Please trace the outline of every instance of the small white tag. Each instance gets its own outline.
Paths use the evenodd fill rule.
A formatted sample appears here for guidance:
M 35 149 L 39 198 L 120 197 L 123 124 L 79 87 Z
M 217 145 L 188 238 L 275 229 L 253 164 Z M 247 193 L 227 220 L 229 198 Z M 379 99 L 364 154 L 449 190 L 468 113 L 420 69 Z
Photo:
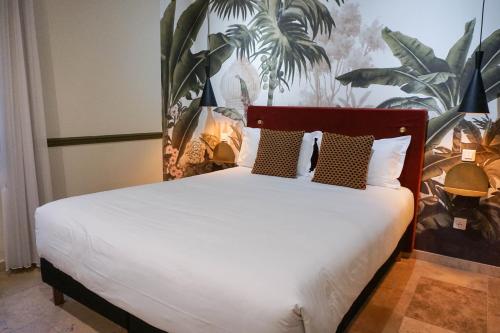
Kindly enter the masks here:
M 462 152 L 462 161 L 468 161 L 472 162 L 475 161 L 476 154 L 476 150 L 472 149 L 463 149 Z
M 461 230 L 466 230 L 467 220 L 468 219 L 455 217 L 454 219 L 453 228 Z

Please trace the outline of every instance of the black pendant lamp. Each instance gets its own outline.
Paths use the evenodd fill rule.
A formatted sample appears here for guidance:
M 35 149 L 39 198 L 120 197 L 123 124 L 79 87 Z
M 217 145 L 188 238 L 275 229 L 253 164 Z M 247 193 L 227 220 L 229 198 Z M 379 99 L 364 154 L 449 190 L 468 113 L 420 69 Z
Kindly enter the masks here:
M 208 8 L 207 12 L 208 34 L 207 40 L 208 52 L 206 72 L 206 80 L 203 91 L 200 104 L 201 107 L 217 107 L 217 103 L 210 79 L 210 43 L 209 39 L 210 33 L 210 9 Z
M 201 99 L 200 106 L 205 107 L 217 107 L 217 103 L 213 89 L 211 83 L 209 73 L 210 75 L 210 68 L 211 67 L 207 66 L 206 71 L 206 77 L 207 77 L 203 91 Z
M 478 51 L 475 54 L 475 68 L 470 82 L 463 97 L 462 101 L 458 109 L 458 112 L 465 113 L 482 114 L 489 113 L 488 103 L 481 72 L 481 64 L 484 53 L 481 49 L 484 13 L 485 0 L 483 0 L 481 21 L 480 42 Z

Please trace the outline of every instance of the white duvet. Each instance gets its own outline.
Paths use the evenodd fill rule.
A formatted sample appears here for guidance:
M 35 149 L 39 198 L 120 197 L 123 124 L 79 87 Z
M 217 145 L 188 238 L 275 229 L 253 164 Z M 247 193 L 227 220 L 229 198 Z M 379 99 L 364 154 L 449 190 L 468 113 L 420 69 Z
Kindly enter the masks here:
M 102 297 L 154 326 L 171 333 L 202 332 L 251 332 L 266 333 L 333 332 L 357 296 L 394 249 L 413 215 L 413 196 L 407 188 L 399 190 L 370 186 L 364 191 L 314 183 L 302 180 L 253 175 L 248 168 L 235 168 L 172 182 L 147 185 L 69 198 L 53 202 L 36 210 L 37 244 L 40 255 Z

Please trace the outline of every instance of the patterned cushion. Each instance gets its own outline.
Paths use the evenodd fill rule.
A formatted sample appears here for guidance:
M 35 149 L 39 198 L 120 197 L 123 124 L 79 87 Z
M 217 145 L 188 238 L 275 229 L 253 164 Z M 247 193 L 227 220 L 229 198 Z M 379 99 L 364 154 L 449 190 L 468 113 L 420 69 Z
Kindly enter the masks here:
M 318 161 L 313 179 L 314 182 L 336 185 L 358 189 L 365 189 L 368 169 L 374 137 L 372 136 L 366 136 L 352 137 L 330 133 L 324 133 L 323 136 Z
M 295 178 L 297 173 L 297 165 L 304 131 L 278 131 L 262 129 L 256 159 L 251 173 L 290 178 Z

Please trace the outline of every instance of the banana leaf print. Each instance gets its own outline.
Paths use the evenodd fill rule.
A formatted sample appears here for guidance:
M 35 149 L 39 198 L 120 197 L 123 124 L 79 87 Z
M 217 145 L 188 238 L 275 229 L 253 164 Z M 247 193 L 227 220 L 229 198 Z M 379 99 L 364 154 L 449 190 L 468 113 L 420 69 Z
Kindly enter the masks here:
M 380 106 L 385 107 L 418 106 L 427 108 L 439 115 L 429 121 L 427 144 L 427 149 L 431 149 L 437 145 L 446 134 L 462 120 L 463 116 L 455 112 L 474 70 L 474 56 L 467 58 L 469 51 L 475 24 L 475 19 L 465 24 L 465 31 L 462 37 L 453 45 L 445 59 L 438 58 L 430 47 L 415 39 L 398 32 L 394 32 L 387 28 L 383 29 L 382 36 L 394 55 L 401 62 L 401 67 L 391 68 L 358 69 L 342 75 L 336 78 L 344 85 L 350 84 L 354 87 L 368 87 L 373 84 L 393 86 L 397 86 L 407 94 L 420 94 L 427 97 L 412 96 L 383 102 Z M 497 30 L 483 41 L 482 50 L 485 52 L 482 69 L 488 101 L 495 100 L 500 92 L 500 30 Z M 429 104 L 429 98 L 435 99 L 435 103 Z
M 424 98 L 416 97 L 395 97 L 397 98 L 392 98 L 381 103 L 378 107 L 385 108 L 421 108 L 425 109 L 439 113 L 440 111 L 439 107 L 435 99 L 431 97 Z
M 228 19 L 232 17 L 237 18 L 241 17 L 245 21 L 248 15 L 253 15 L 255 12 L 258 4 L 258 0 L 209 0 L 212 6 L 211 10 L 217 14 L 220 17 L 224 19 Z
M 472 121 L 462 119 L 456 127 L 467 137 L 468 141 L 477 147 L 475 163 L 483 169 L 488 176 L 492 194 L 481 200 L 479 207 L 473 210 L 472 228 L 481 232 L 483 238 L 492 242 L 500 241 L 500 220 L 498 219 L 500 210 L 500 118 L 493 122 L 488 116 Z M 434 179 L 449 171 L 453 167 L 461 162 L 461 152 L 455 153 L 444 147 L 437 147 L 432 151 L 426 151 L 426 164 L 423 171 L 423 184 L 422 189 L 423 197 L 421 201 L 419 222 L 423 229 L 437 229 L 451 226 L 453 217 L 450 212 L 455 208 L 449 198 L 448 194 L 443 190 L 444 184 Z
M 161 53 L 161 66 L 162 98 L 162 111 L 163 119 L 162 121 L 164 137 L 164 146 L 170 145 L 171 141 L 168 135 L 168 107 L 169 106 L 168 99 L 170 95 L 170 85 L 171 81 L 170 72 L 170 67 L 169 54 L 170 56 L 174 29 L 174 23 L 176 2 L 172 1 L 168 6 L 164 13 L 160 22 L 160 31 Z
M 475 26 L 475 20 L 466 23 L 463 34 L 450 49 L 445 60 L 437 57 L 432 48 L 418 40 L 399 32 L 384 28 L 381 33 L 382 37 L 394 56 L 399 60 L 401 66 L 392 68 L 361 68 L 336 77 L 342 84 L 365 88 L 374 85 L 397 86 L 408 96 L 391 98 L 379 104 L 378 107 L 391 108 L 424 108 L 437 115 L 429 121 L 423 175 L 421 199 L 419 203 L 418 244 L 420 249 L 470 259 L 479 252 L 495 255 L 496 251 L 486 250 L 499 245 L 500 239 L 500 171 L 500 120 L 493 121 L 488 116 L 470 121 L 465 119 L 463 114 L 457 113 L 457 109 L 473 73 L 475 63 L 474 54 L 468 58 Z M 465 243 L 459 251 L 452 245 L 441 244 L 456 236 L 452 231 L 454 213 L 465 208 L 444 190 L 443 178 L 450 169 L 462 162 L 460 148 L 462 136 L 476 148 L 476 164 L 484 170 L 490 181 L 489 194 L 481 199 L 477 207 L 471 208 L 471 219 L 467 228 L 479 234 L 487 243 L 476 242 L 467 238 L 461 238 Z M 482 48 L 485 54 L 481 69 L 488 101 L 495 100 L 500 93 L 500 30 L 496 30 L 483 41 Z M 440 145 L 442 140 L 451 130 L 453 134 L 453 150 Z M 489 264 L 495 260 L 485 254 L 482 259 L 473 258 Z
M 187 143 L 190 139 L 198 124 L 198 120 L 201 112 L 201 108 L 199 106 L 200 102 L 200 98 L 196 98 L 198 99 L 193 100 L 187 110 L 180 118 L 176 125 L 173 129 L 172 141 L 171 145 L 179 151 L 179 156 L 181 156 Z
M 164 130 L 167 134 L 164 140 L 164 146 L 171 145 L 176 153 L 176 161 L 183 155 L 186 145 L 189 141 L 198 123 L 198 119 L 200 115 L 199 102 L 196 98 L 200 93 L 207 78 L 206 72 L 207 60 L 210 59 L 210 76 L 214 75 L 219 71 L 223 64 L 232 54 L 234 49 L 227 36 L 221 33 L 209 35 L 209 50 L 205 50 L 195 53 L 191 51 L 194 42 L 198 37 L 199 32 L 205 21 L 208 11 L 208 2 L 203 0 L 196 0 L 180 16 L 174 29 L 174 19 L 176 7 L 176 2 L 172 1 L 166 9 L 161 22 L 162 95 L 163 99 L 164 129 L 168 128 L 166 121 L 169 110 L 180 102 L 182 98 L 191 101 L 186 111 L 182 114 L 174 125 L 171 139 L 168 135 L 168 131 Z
M 245 119 L 241 114 L 241 113 L 234 109 L 225 107 L 218 107 L 213 110 L 213 112 L 221 114 L 228 118 L 242 123 L 243 125 L 246 121 Z
M 166 9 L 161 20 L 162 99 L 164 137 L 164 149 L 169 152 L 164 158 L 176 166 L 184 153 L 187 145 L 192 139 L 200 118 L 199 102 L 198 98 L 206 80 L 207 59 L 210 59 L 210 77 L 218 73 L 225 61 L 229 59 L 236 49 L 237 58 L 246 57 L 253 61 L 260 60 L 260 75 L 262 87 L 268 91 L 268 104 L 272 105 L 275 89 L 283 92 L 296 77 L 305 74 L 307 65 L 313 65 L 325 61 L 329 64 L 325 51 L 314 40 L 318 34 L 330 34 L 334 26 L 334 21 L 327 7 L 319 0 L 308 0 L 304 1 L 290 0 L 197 0 L 192 2 L 180 15 L 175 26 L 176 1 L 172 0 Z M 193 44 L 199 37 L 200 31 L 210 13 L 217 15 L 221 19 L 238 18 L 244 20 L 251 18 L 248 25 L 238 24 L 230 25 L 225 33 L 219 32 L 209 36 L 210 51 L 193 52 Z M 213 111 L 231 119 L 244 123 L 244 119 L 236 110 L 228 108 L 218 108 Z M 240 84 L 243 104 L 248 105 L 250 101 L 246 84 L 240 77 Z M 183 111 L 175 117 L 169 115 L 172 109 Z M 179 175 L 180 171 L 174 168 L 174 171 L 165 173 Z M 339 7 L 343 0 L 334 0 Z
M 246 123 L 247 113 L 248 106 L 250 105 L 250 98 L 248 88 L 246 83 L 244 79 L 239 76 L 237 76 L 238 79 L 240 83 L 240 87 L 242 96 L 241 97 L 245 112 L 244 122 Z

